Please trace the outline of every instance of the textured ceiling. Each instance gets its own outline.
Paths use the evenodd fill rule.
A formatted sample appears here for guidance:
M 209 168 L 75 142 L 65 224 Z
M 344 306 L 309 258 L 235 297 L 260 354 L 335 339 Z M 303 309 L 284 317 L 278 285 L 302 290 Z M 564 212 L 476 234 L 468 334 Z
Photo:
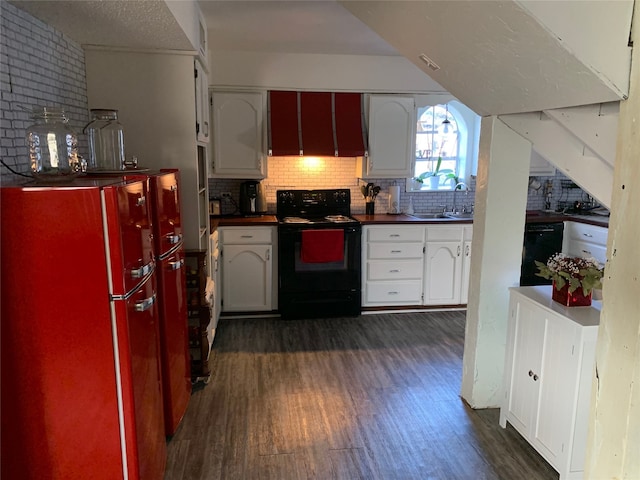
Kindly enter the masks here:
M 89 1 L 67 0 L 46 1 L 30 0 L 9 0 L 12 4 L 54 27 L 82 45 L 94 45 L 146 49 L 193 50 L 193 47 L 163 0 L 93 0 Z
M 198 0 L 207 24 L 209 48 L 213 51 L 246 51 L 280 53 L 296 53 L 362 55 L 398 55 L 397 51 L 373 31 L 334 0 L 280 1 L 242 1 Z

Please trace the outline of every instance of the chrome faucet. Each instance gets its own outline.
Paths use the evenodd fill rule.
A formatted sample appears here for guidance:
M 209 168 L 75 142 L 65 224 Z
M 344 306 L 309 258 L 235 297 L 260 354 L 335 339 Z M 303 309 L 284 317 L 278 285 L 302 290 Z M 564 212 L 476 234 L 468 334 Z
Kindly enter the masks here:
M 459 188 L 459 186 L 461 190 L 463 186 L 466 194 L 464 195 L 468 195 L 469 191 L 469 189 L 466 183 L 462 182 L 458 182 L 455 186 L 454 188 L 453 197 L 453 203 L 452 212 L 454 213 L 458 213 L 457 211 L 456 194 Z M 467 206 L 463 206 L 463 212 L 465 212 Z

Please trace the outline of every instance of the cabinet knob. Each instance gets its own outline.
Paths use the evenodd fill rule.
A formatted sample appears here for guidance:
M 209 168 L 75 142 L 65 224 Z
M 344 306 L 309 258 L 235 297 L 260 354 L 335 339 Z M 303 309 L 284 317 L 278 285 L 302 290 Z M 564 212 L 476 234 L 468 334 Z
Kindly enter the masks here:
M 538 378 L 539 378 L 537 374 L 534 374 L 533 378 L 535 382 L 536 380 L 537 382 Z
M 529 370 L 528 374 L 531 378 L 534 374 L 532 370 Z

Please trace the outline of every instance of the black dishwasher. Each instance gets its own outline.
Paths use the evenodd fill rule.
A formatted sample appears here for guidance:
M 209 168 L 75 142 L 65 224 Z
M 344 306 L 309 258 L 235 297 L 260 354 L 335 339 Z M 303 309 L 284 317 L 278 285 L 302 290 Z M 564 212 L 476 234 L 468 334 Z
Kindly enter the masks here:
M 553 223 L 530 223 L 526 224 L 525 228 L 520 281 L 520 286 L 545 285 L 549 285 L 553 282 L 535 275 L 538 271 L 534 261 L 539 261 L 544 263 L 554 254 L 562 251 L 563 229 L 565 225 L 561 222 L 555 222 Z

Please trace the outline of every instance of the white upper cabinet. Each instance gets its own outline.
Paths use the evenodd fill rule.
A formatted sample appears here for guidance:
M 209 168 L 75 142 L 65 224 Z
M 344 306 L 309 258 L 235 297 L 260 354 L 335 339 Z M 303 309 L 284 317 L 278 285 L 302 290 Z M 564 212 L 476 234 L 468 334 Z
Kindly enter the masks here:
M 208 143 L 210 138 L 210 122 L 208 88 L 208 75 L 199 59 L 195 59 L 194 73 L 196 100 L 196 133 L 198 142 Z
M 358 161 L 356 176 L 363 178 L 408 178 L 413 176 L 412 171 L 413 159 L 415 155 L 415 134 L 416 124 L 415 101 L 412 96 L 384 95 L 371 95 L 369 103 L 369 157 Z
M 212 93 L 213 154 L 212 177 L 251 179 L 262 179 L 266 177 L 266 161 L 264 157 L 264 127 L 265 95 L 260 92 L 216 92 Z

